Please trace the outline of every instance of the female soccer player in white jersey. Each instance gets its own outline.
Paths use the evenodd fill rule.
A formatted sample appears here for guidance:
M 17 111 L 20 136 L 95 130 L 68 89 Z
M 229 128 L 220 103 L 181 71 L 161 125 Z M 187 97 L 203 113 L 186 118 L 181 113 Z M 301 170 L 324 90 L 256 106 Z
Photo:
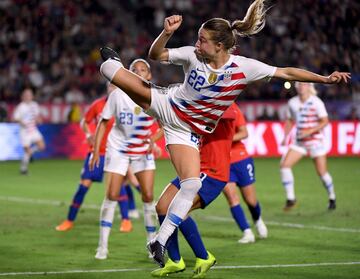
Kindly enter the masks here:
M 164 21 L 164 29 L 151 46 L 149 53 L 150 58 L 160 61 L 182 65 L 185 76 L 184 84 L 166 89 L 157 87 L 145 82 L 124 68 L 117 53 L 109 48 L 103 48 L 100 53 L 105 61 L 101 66 L 100 72 L 109 80 L 125 92 L 140 106 L 150 114 L 158 118 L 164 127 L 166 141 L 171 160 L 181 181 L 181 189 L 177 194 L 169 207 L 168 213 L 155 239 L 149 243 L 148 248 L 153 255 L 155 261 L 162 265 L 164 264 L 164 246 L 168 238 L 186 215 L 191 207 L 194 198 L 201 186 L 201 180 L 199 179 L 200 167 L 198 144 L 199 135 L 213 132 L 220 118 L 226 109 L 231 105 L 247 84 L 257 80 L 274 77 L 289 80 L 295 80 L 309 82 L 336 83 L 350 79 L 350 73 L 335 72 L 327 77 L 296 68 L 279 68 L 270 66 L 253 59 L 232 55 L 231 51 L 235 46 L 237 36 L 249 36 L 257 33 L 265 26 L 265 13 L 264 0 L 255 0 L 249 8 L 244 19 L 232 22 L 219 18 L 213 18 L 202 24 L 198 32 L 198 40 L 195 46 L 189 46 L 173 49 L 165 48 L 167 42 L 182 23 L 182 16 L 178 15 L 167 17 Z
M 45 149 L 45 144 L 42 136 L 37 127 L 37 125 L 40 121 L 40 111 L 39 106 L 33 99 L 33 92 L 30 88 L 26 88 L 22 93 L 22 102 L 15 108 L 14 115 L 14 120 L 20 124 L 20 135 L 21 143 L 24 149 L 24 154 L 21 162 L 20 169 L 20 174 L 27 174 L 28 170 L 28 165 L 31 157 L 33 153 L 37 151 L 41 151 Z M 36 144 L 33 146 L 31 145 Z
M 107 183 L 106 196 L 101 207 L 100 220 L 100 233 L 99 242 L 95 259 L 106 259 L 108 254 L 108 240 L 114 216 L 114 211 L 116 206 L 120 188 L 124 181 L 125 176 L 130 165 L 132 170 L 139 182 L 141 189 L 142 200 L 144 204 L 144 219 L 147 236 L 148 241 L 155 236 L 156 226 L 156 214 L 153 199 L 154 175 L 155 166 L 154 157 L 152 153 L 154 142 L 162 136 L 162 130 L 151 136 L 151 127 L 154 122 L 154 118 L 147 115 L 120 89 L 115 89 L 110 95 L 101 115 L 102 119 L 100 121 L 96 131 L 94 149 L 93 155 L 90 161 L 90 169 L 99 164 L 99 147 L 105 131 L 107 122 L 113 117 L 115 117 L 115 123 L 108 137 L 106 152 L 105 157 L 104 170 L 107 174 L 106 185 Z M 143 59 L 137 59 L 130 66 L 130 70 L 147 80 L 151 79 L 150 65 Z
M 314 162 L 317 173 L 322 181 L 324 186 L 328 193 L 329 200 L 328 209 L 333 211 L 336 207 L 335 193 L 332 178 L 327 169 L 326 151 L 324 141 L 324 137 L 322 133 L 323 128 L 328 124 L 328 115 L 324 104 L 321 99 L 316 96 L 316 91 L 312 83 L 303 83 L 297 82 L 295 85 L 298 95 L 289 100 L 288 105 L 287 120 L 285 124 L 285 137 L 282 144 L 284 145 L 294 123 L 296 128 L 296 133 L 295 142 L 291 144 L 288 151 L 281 161 L 280 166 L 281 181 L 285 189 L 287 198 L 284 210 L 287 211 L 291 209 L 296 205 L 296 201 L 294 187 L 294 177 L 292 171 L 292 167 L 305 155 L 309 154 Z

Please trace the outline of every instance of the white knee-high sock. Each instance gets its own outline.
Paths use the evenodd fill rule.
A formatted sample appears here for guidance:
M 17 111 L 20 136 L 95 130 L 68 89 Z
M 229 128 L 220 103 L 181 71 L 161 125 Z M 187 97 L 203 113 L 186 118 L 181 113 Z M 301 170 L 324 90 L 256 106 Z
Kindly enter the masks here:
M 121 68 L 123 68 L 123 64 L 117 60 L 109 59 L 107 61 L 103 62 L 100 68 L 100 71 L 104 77 L 110 81 L 112 81 L 113 78 L 117 71 Z
M 328 193 L 329 199 L 335 200 L 336 196 L 335 197 L 335 192 L 333 182 L 331 175 L 327 172 L 326 174 L 320 177 L 322 181 L 324 186 Z
M 144 202 L 143 206 L 144 214 L 144 223 L 147 234 L 147 241 L 149 241 L 155 237 L 156 231 L 156 225 L 157 221 L 156 220 L 157 216 L 156 213 L 155 206 L 154 202 L 150 202 L 148 203 Z
M 202 184 L 200 178 L 195 177 L 182 180 L 180 183 L 181 187 L 178 193 L 177 193 L 169 206 L 167 214 L 164 221 L 161 226 L 158 234 L 157 239 L 164 247 L 168 239 L 174 231 L 180 224 L 191 208 L 193 203 L 193 201 Z
M 102 204 L 100 214 L 100 231 L 99 242 L 99 246 L 106 248 L 107 248 L 108 244 L 108 241 L 113 221 L 114 217 L 115 210 L 117 203 L 117 201 L 113 201 L 106 198 L 105 198 Z
M 295 200 L 294 183 L 294 179 L 293 174 L 291 168 L 281 168 L 280 170 L 281 180 L 283 185 L 286 192 L 287 200 Z

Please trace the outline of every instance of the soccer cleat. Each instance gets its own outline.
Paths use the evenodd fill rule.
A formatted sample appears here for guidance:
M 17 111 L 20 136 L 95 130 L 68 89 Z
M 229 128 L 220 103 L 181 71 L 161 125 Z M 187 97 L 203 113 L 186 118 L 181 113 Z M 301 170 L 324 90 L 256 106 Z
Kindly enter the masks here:
M 28 174 L 28 170 L 26 169 L 21 169 L 20 172 L 21 175 L 27 175 Z
M 154 241 L 150 241 L 147 245 L 147 248 L 150 253 L 151 254 L 154 261 L 159 264 L 160 267 L 164 267 L 165 266 L 164 259 L 166 248 L 162 245 L 161 245 L 159 241 L 155 240 L 152 240 Z
M 138 210 L 136 209 L 131 209 L 133 210 L 129 210 L 128 214 L 131 219 L 138 219 L 140 218 L 140 214 Z
M 208 251 L 207 250 L 208 256 L 208 257 L 206 260 L 198 258 L 196 258 L 196 261 L 194 269 L 192 278 L 205 278 L 206 274 L 206 273 L 211 267 L 215 265 L 216 261 L 216 258 Z
M 63 221 L 60 225 L 56 226 L 55 230 L 56 229 L 58 231 L 67 231 L 71 230 L 74 226 L 74 222 L 72 221 L 67 220 Z
M 255 225 L 259 238 L 263 239 L 267 238 L 268 234 L 268 231 L 266 226 L 261 217 L 255 222 Z
M 251 229 L 246 229 L 245 228 L 244 233 L 242 238 L 238 240 L 238 243 L 243 244 L 254 243 L 255 241 L 255 236 L 252 231 Z
M 184 263 L 183 258 L 182 258 L 177 262 L 175 262 L 170 259 L 168 259 L 164 267 L 152 271 L 151 274 L 152 276 L 157 277 L 164 277 L 170 275 L 168 274 L 178 273 L 184 271 L 186 268 L 185 261 Z
M 107 259 L 108 253 L 108 249 L 104 247 L 99 246 L 96 251 L 95 259 L 102 260 L 103 260 Z
M 121 61 L 120 56 L 117 54 L 118 53 L 109 47 L 104 47 L 100 49 L 100 54 L 103 60 L 105 61 L 109 59 L 112 59 L 117 61 L 121 63 Z
M 292 200 L 287 200 L 283 209 L 285 211 L 289 211 L 295 207 L 296 207 L 297 203 L 296 199 Z
M 132 222 L 128 219 L 123 219 L 121 222 L 119 230 L 120 230 L 120 232 L 128 233 L 132 231 L 133 227 L 132 226 Z
M 328 210 L 335 210 L 336 208 L 336 200 L 334 199 L 330 199 L 329 202 L 328 206 Z

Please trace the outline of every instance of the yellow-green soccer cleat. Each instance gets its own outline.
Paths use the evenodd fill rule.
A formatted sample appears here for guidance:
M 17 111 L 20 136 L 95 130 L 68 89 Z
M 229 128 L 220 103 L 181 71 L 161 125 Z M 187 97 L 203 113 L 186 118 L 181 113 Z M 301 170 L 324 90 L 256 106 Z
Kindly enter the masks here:
M 181 272 L 185 270 L 186 266 L 184 261 L 182 257 L 179 262 L 175 262 L 173 261 L 169 258 L 166 263 L 164 267 L 152 271 L 151 274 L 152 276 L 157 277 L 164 277 L 170 274 Z
M 192 277 L 193 278 L 205 278 L 207 272 L 214 264 L 215 266 L 216 261 L 215 257 L 208 251 L 207 250 L 208 256 L 208 257 L 206 260 L 198 258 L 196 258 L 196 261 L 194 269 L 194 273 Z

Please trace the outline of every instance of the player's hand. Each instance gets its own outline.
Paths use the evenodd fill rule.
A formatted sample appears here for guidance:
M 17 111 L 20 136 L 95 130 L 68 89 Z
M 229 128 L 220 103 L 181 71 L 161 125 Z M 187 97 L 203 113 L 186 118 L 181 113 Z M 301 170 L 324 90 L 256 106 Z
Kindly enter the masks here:
M 95 169 L 95 165 L 97 167 L 99 167 L 100 160 L 99 159 L 99 154 L 97 152 L 93 152 L 90 157 L 89 163 L 89 167 L 90 171 L 92 171 Z
M 300 130 L 297 136 L 298 139 L 302 139 L 307 137 L 313 134 L 314 132 L 314 130 L 312 129 L 304 129 Z
M 284 138 L 281 143 L 280 145 L 282 146 L 286 146 L 286 138 Z
M 165 18 L 164 23 L 164 29 L 166 34 L 171 34 L 179 28 L 182 22 L 182 16 L 180 15 L 172 15 L 172 16 Z
M 347 83 L 350 78 L 351 80 L 351 73 L 345 72 L 341 72 L 335 71 L 329 76 L 328 77 L 328 82 L 326 82 L 331 84 L 335 83 L 339 83 L 343 81 L 346 83 Z
M 162 154 L 162 149 L 155 143 L 154 142 L 153 153 L 155 157 L 155 158 L 159 158 Z
M 148 144 L 149 146 L 147 150 L 147 154 L 149 154 L 153 152 L 154 144 L 155 144 L 149 137 L 147 140 L 146 138 L 143 142 L 144 144 Z
M 88 145 L 93 146 L 95 142 L 94 139 L 94 135 L 90 134 L 89 134 L 85 136 L 87 137 L 86 138 Z

